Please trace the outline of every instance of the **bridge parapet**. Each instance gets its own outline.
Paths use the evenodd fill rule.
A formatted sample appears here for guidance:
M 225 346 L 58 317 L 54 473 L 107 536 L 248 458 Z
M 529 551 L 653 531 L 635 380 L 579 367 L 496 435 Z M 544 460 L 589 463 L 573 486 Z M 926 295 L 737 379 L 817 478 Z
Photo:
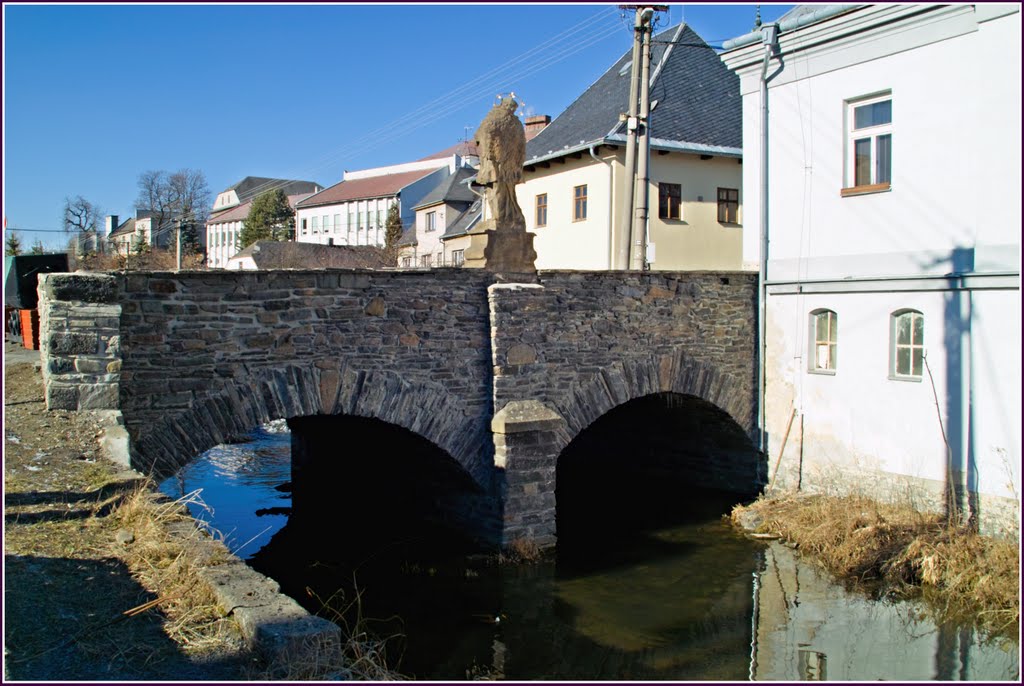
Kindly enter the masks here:
M 40 274 L 38 287 L 40 308 L 40 347 L 47 408 L 70 410 L 119 409 L 119 390 L 121 377 L 120 328 L 121 305 L 119 284 L 114 276 L 99 274 L 52 274 Z

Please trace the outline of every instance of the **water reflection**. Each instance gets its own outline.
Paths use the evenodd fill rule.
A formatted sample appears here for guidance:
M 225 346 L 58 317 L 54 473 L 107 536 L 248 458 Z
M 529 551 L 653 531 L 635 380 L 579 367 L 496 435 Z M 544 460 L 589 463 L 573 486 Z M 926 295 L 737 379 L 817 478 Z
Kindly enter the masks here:
M 160 490 L 171 497 L 177 498 L 201 488 L 200 497 L 205 506 L 190 504 L 189 509 L 194 517 L 207 522 L 224 536 L 225 542 L 231 550 L 244 559 L 250 558 L 285 525 L 290 498 L 286 485 L 291 480 L 291 437 L 282 421 L 259 428 L 249 434 L 243 443 L 215 446 L 173 476 L 161 483 Z
M 161 488 L 171 494 L 200 488 L 213 513 L 197 511 L 238 545 L 254 539 L 241 553 L 313 612 L 341 588 L 348 603 L 354 598 L 353 579 L 361 592 L 360 610 L 379 634 L 399 636 L 390 643 L 392 663 L 415 678 L 445 680 L 481 678 L 575 680 L 1018 680 L 1019 664 L 1016 644 L 985 643 L 968 627 L 937 627 L 924 617 L 917 604 L 879 601 L 845 589 L 780 545 L 752 541 L 737 534 L 719 516 L 727 504 L 713 502 L 692 520 L 619 538 L 595 537 L 584 544 L 568 542 L 558 553 L 533 566 L 498 566 L 428 529 L 428 522 L 408 521 L 400 532 L 373 532 L 369 519 L 337 515 L 333 520 L 254 515 L 257 510 L 290 505 L 289 496 L 276 488 L 290 480 L 289 435 L 258 431 L 249 445 L 219 446 Z

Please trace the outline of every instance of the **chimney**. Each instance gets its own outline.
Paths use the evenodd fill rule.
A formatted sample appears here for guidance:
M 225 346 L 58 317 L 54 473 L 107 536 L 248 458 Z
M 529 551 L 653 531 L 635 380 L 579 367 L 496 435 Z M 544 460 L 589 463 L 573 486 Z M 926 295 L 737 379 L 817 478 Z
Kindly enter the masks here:
M 551 119 L 549 115 L 534 115 L 526 118 L 524 122 L 525 136 L 527 141 L 532 139 L 550 123 Z
M 105 219 L 105 237 L 109 237 L 114 230 L 119 226 L 119 217 L 116 215 L 108 215 Z

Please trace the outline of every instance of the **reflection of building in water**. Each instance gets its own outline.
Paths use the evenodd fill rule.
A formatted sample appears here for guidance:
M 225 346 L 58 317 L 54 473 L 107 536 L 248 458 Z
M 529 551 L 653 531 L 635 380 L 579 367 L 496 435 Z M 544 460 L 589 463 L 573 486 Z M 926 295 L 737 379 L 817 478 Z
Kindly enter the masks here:
M 937 627 L 923 618 L 911 603 L 892 604 L 875 601 L 840 587 L 823 572 L 798 561 L 793 551 L 774 543 L 765 550 L 765 564 L 755 587 L 755 631 L 752 649 L 750 677 L 754 680 L 784 681 L 839 680 L 1014 680 L 1020 669 L 1016 651 L 1005 651 L 994 645 L 983 645 L 971 628 Z

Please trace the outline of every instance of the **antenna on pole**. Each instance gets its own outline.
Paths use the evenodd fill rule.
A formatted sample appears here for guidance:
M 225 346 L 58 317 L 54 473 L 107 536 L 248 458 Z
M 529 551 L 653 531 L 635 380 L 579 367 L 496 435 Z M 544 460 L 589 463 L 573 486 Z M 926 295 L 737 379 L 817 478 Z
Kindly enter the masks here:
M 756 10 L 754 27 L 755 31 L 761 27 L 762 23 L 760 12 L 760 4 L 756 4 Z

